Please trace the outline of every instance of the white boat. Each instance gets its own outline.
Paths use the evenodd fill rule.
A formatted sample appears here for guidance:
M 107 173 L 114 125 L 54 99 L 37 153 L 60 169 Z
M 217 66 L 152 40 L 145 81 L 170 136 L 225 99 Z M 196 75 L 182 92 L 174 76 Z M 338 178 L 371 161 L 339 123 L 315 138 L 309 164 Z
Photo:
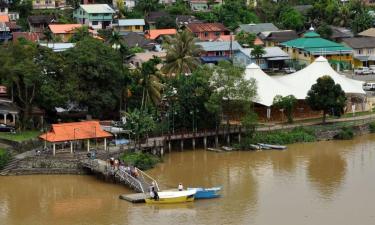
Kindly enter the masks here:
M 158 192 L 159 199 L 157 200 L 150 198 L 145 199 L 146 203 L 156 204 L 175 203 L 189 202 L 193 201 L 196 193 L 196 190 L 188 190 L 184 191 L 170 191 Z

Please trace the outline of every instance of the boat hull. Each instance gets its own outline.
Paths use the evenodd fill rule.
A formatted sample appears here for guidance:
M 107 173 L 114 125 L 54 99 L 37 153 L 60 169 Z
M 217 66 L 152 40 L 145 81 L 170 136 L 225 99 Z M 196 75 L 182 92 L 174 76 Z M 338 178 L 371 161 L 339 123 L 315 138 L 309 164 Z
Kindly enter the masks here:
M 196 190 L 195 199 L 209 199 L 216 198 L 220 197 L 219 191 L 221 190 L 221 187 L 217 187 L 213 188 L 206 188 L 208 189 L 202 188 L 188 188 L 188 190 Z
M 150 199 L 150 198 L 145 199 L 145 202 L 149 204 L 168 204 L 179 203 L 190 202 L 194 201 L 195 198 L 194 195 L 189 195 L 191 196 L 184 196 L 168 198 L 159 198 L 159 200 Z

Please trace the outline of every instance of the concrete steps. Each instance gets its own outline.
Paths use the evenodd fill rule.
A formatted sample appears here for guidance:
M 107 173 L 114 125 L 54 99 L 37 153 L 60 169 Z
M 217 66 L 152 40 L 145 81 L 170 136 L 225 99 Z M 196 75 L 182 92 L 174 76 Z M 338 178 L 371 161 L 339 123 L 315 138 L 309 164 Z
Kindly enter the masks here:
M 21 160 L 22 159 L 17 159 L 15 158 L 10 161 L 9 162 L 0 172 L 0 176 L 1 175 L 3 176 L 8 175 L 9 172 L 14 169 L 18 167 L 18 165 Z

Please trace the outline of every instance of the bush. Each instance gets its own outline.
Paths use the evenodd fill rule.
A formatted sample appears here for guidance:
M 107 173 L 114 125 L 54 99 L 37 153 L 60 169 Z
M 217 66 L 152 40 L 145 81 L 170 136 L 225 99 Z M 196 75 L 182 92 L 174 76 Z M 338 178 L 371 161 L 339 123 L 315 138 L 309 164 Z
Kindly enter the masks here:
M 373 122 L 369 124 L 369 127 L 370 133 L 375 133 L 375 122 Z
M 142 170 L 145 170 L 153 168 L 159 161 L 160 163 L 160 159 L 157 157 L 147 153 L 126 153 L 122 155 L 121 158 L 126 163 L 134 166 Z
M 0 149 L 0 170 L 7 164 L 10 159 L 10 155 L 6 150 L 2 149 Z
M 341 129 L 341 131 L 333 138 L 340 140 L 348 140 L 353 139 L 354 135 L 354 133 L 352 127 L 345 127 Z

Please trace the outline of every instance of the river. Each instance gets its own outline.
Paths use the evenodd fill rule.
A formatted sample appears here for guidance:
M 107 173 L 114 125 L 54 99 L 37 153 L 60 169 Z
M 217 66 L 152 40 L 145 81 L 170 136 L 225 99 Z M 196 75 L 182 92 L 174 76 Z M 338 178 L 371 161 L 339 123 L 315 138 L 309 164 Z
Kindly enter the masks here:
M 175 152 L 165 155 L 164 162 L 148 172 L 157 179 L 161 186 L 165 188 L 176 187 L 180 181 L 186 186 L 223 186 L 222 198 L 198 201 L 186 204 L 168 205 L 163 206 L 140 204 L 133 204 L 118 199 L 118 195 L 132 192 L 122 186 L 101 181 L 92 176 L 57 175 L 53 176 L 24 176 L 0 177 L 0 225 L 79 225 L 172 224 L 176 225 L 195 224 L 217 225 L 226 224 L 236 225 L 245 224 L 268 225 L 272 224 L 285 225 L 354 225 L 375 225 L 375 135 L 366 135 L 350 141 L 331 141 L 290 145 L 287 151 L 238 152 L 226 153 L 215 153 L 202 150 Z

